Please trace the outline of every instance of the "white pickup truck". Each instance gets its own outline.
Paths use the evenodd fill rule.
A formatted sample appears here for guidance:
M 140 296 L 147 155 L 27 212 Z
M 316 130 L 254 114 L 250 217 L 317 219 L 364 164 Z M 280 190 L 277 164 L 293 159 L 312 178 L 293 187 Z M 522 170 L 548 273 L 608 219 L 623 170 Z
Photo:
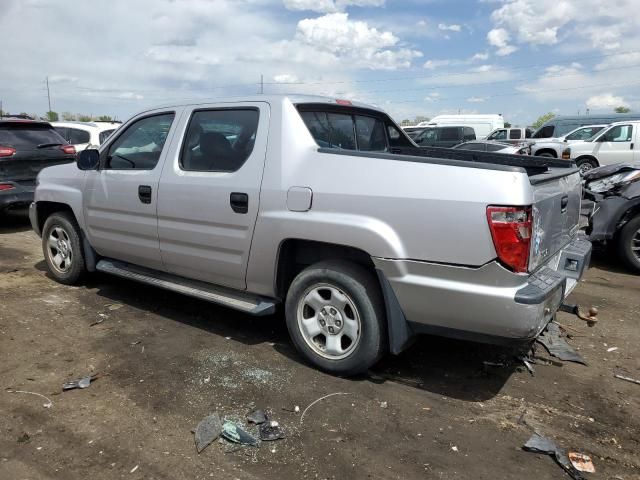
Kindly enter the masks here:
M 583 174 L 596 167 L 620 163 L 630 163 L 640 160 L 640 120 L 613 123 L 589 140 L 572 143 L 565 151 L 563 155 L 575 161 Z
M 255 315 L 271 314 L 283 302 L 289 334 L 300 353 L 319 368 L 344 375 L 365 371 L 386 352 L 399 353 L 418 332 L 497 342 L 531 341 L 544 329 L 588 266 L 592 245 L 578 233 L 581 192 L 580 176 L 572 162 L 523 156 L 434 148 L 417 148 L 389 116 L 375 107 L 331 98 L 300 96 L 260 96 L 211 102 L 174 104 L 140 113 L 125 123 L 98 149 L 81 151 L 76 164 L 49 167 L 40 173 L 30 216 L 33 228 L 41 236 L 44 256 L 51 276 L 64 284 L 78 283 L 83 274 L 97 270 L 203 299 Z

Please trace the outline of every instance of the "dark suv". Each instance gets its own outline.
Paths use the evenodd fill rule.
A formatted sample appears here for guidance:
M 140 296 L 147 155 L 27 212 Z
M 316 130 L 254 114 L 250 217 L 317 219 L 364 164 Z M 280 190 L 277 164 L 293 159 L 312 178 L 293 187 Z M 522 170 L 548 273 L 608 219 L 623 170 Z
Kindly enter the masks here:
M 53 128 L 49 123 L 45 122 L 18 119 L 0 120 L 0 215 L 11 209 L 26 207 L 32 202 L 36 176 L 45 167 L 74 161 L 76 156 L 75 148 L 67 143 Z
M 462 126 L 436 126 L 434 127 L 428 127 L 413 137 L 413 141 L 421 147 L 452 147 L 461 143 L 469 141 L 476 140 L 474 128 Z

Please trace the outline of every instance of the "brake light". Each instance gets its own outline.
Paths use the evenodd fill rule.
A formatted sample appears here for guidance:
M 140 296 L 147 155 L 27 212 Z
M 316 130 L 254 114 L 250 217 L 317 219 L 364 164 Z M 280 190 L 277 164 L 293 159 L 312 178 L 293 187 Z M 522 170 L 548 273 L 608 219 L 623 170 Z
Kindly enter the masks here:
M 488 206 L 487 211 L 487 217 L 496 252 L 500 261 L 515 272 L 520 273 L 526 272 L 528 267 L 532 230 L 532 212 L 531 207 L 516 207 Z
M 67 154 L 71 154 L 75 155 L 76 154 L 76 150 L 74 146 L 72 145 L 65 145 L 61 147 L 61 149 L 62 151 Z
M 0 157 L 9 157 L 15 154 L 16 153 L 16 149 L 11 147 L 0 146 Z
M 347 106 L 352 106 L 352 102 L 348 100 L 342 99 L 337 99 L 335 104 Z
M 0 184 L 0 191 L 5 191 L 10 190 L 16 188 L 11 184 Z
M 571 149 L 569 148 L 567 148 L 563 150 L 562 155 L 562 159 L 565 160 L 570 160 L 571 156 Z

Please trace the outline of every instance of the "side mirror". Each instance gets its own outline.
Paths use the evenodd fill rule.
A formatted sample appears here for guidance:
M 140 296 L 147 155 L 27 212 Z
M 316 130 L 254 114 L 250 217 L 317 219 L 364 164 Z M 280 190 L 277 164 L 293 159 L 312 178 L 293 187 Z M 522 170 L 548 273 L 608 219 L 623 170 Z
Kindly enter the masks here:
M 77 165 L 80 170 L 96 170 L 98 167 L 100 158 L 99 151 L 95 149 L 85 149 L 80 152 L 77 156 Z

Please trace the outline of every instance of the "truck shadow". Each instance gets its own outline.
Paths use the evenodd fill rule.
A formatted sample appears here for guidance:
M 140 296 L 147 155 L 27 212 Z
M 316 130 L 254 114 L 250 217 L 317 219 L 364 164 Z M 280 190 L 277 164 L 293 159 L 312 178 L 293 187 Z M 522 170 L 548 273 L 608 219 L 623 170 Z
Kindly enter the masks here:
M 26 211 L 15 211 L 17 212 L 6 213 L 4 214 L 0 213 L 0 235 L 5 234 L 17 233 L 31 230 L 30 222 Z
M 386 355 L 368 374 L 351 378 L 349 381 L 379 383 L 392 382 L 441 395 L 467 401 L 483 401 L 493 397 L 498 393 L 517 367 L 513 362 L 516 354 L 509 349 L 493 346 L 429 336 L 422 336 L 408 349 L 399 356 Z M 255 317 L 171 292 L 101 274 L 94 274 L 84 283 L 85 288 L 90 289 L 101 298 L 98 302 L 103 304 L 118 303 L 161 316 L 169 320 L 201 330 L 204 334 L 228 337 L 247 346 L 269 343 L 277 354 L 281 355 L 305 368 L 303 359 L 297 352 L 290 341 L 282 311 L 270 316 Z
M 602 248 L 594 249 L 591 260 L 590 268 L 595 268 L 612 273 L 630 275 L 637 274 L 625 265 L 623 263 L 613 248 Z

